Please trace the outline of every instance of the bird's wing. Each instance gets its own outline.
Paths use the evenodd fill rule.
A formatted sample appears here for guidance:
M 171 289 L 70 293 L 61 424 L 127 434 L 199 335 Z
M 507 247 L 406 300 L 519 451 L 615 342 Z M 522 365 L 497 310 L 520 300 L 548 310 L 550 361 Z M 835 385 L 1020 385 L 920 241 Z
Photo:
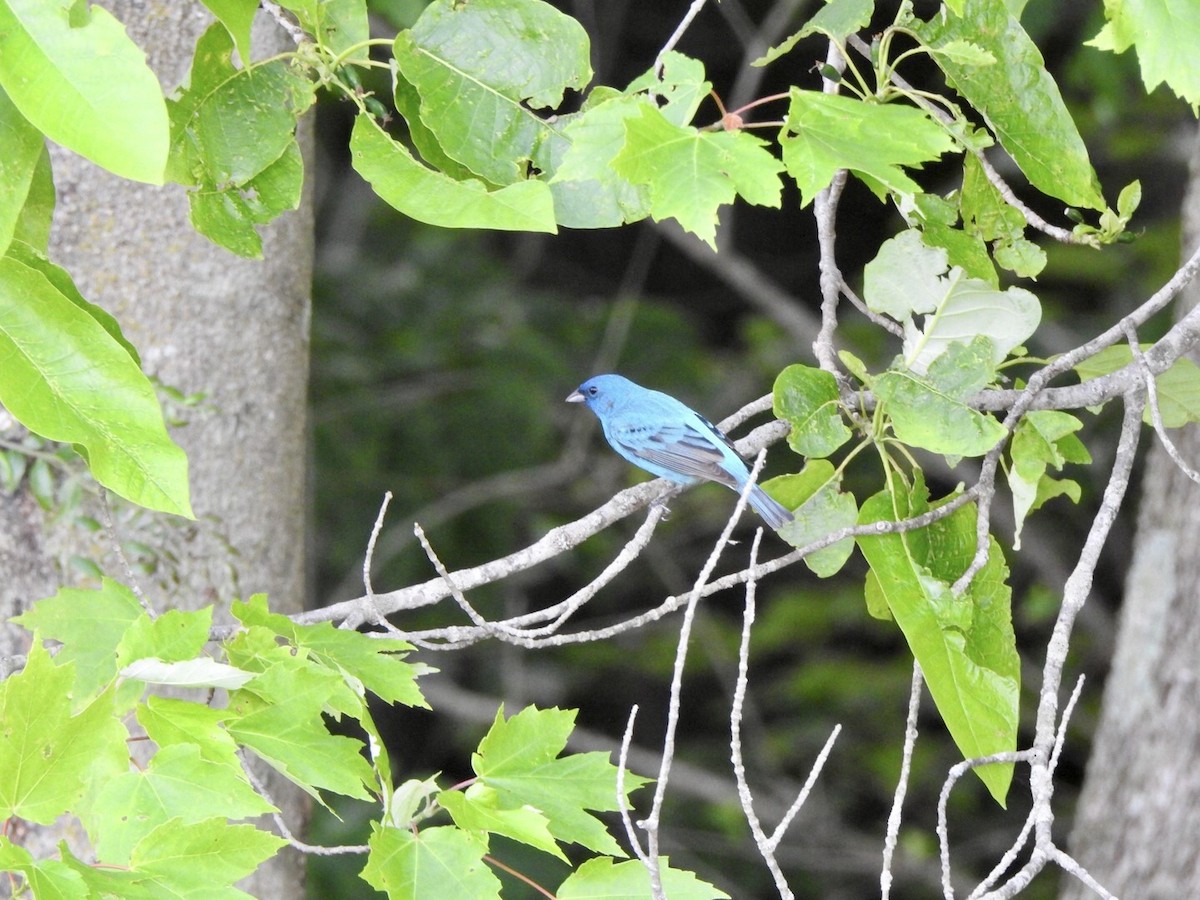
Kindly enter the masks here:
M 613 435 L 625 451 L 656 467 L 687 476 L 714 481 L 736 489 L 738 485 L 737 470 L 745 474 L 745 464 L 727 438 L 709 422 L 697 414 L 693 414 L 696 420 L 670 424 L 658 424 L 651 428 L 640 428 Z

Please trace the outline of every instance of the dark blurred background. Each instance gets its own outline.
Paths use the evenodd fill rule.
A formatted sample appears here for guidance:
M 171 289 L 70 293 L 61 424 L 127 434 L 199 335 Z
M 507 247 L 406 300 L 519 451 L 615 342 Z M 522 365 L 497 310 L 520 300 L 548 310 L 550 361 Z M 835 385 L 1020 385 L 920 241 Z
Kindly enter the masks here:
M 395 495 L 374 559 L 375 590 L 403 587 L 434 575 L 411 530 L 420 521 L 450 570 L 504 556 L 645 477 L 604 447 L 592 415 L 561 401 L 586 376 L 611 369 L 680 397 L 716 421 L 769 390 L 775 374 L 789 362 L 814 362 L 804 330 L 817 313 L 817 254 L 811 211 L 786 187 L 782 209 L 724 208 L 718 256 L 669 224 L 545 236 L 442 231 L 410 222 L 377 200 L 350 168 L 346 146 L 354 109 L 328 99 L 317 109 L 317 263 L 312 382 L 311 598 L 317 606 L 362 595 L 362 554 L 385 490 Z M 912 659 L 895 626 L 868 617 L 862 598 L 863 565 L 856 556 L 839 576 L 822 582 L 797 565 L 761 584 L 744 739 L 749 773 L 768 830 L 790 802 L 835 723 L 844 729 L 813 795 L 779 854 L 798 898 L 858 898 L 877 894 L 885 821 L 898 775 Z M 1144 191 L 1136 242 L 1098 250 L 1044 244 L 1050 263 L 1032 288 L 1043 301 L 1044 321 L 1030 349 L 1044 356 L 1072 348 L 1145 298 L 1174 270 L 1178 255 L 1178 210 L 1194 124 L 1186 107 L 1161 90 L 1146 98 L 1133 58 L 1081 47 L 1102 25 L 1100 5 L 1032 0 L 1022 16 L 1073 110 L 1111 204 L 1124 183 L 1139 177 Z M 470 753 L 502 701 L 511 714 L 526 704 L 578 708 L 583 749 L 616 749 L 631 705 L 641 705 L 634 745 L 649 754 L 659 748 L 679 619 L 675 616 L 610 642 L 534 652 L 494 643 L 419 657 L 442 671 L 423 682 L 434 712 L 376 708 L 400 781 L 439 773 L 444 787 L 470 775 Z M 735 590 L 702 603 L 686 672 L 680 743 L 663 833 L 666 854 L 739 899 L 777 896 L 737 805 L 729 763 L 728 720 L 743 599 Z M 678 48 L 705 61 L 709 79 L 730 108 L 795 84 L 818 87 L 813 65 L 825 52 L 817 40 L 764 71 L 746 64 L 799 26 L 820 4 L 793 0 L 724 0 L 707 5 Z M 1097 502 L 1087 469 L 1065 473 L 1085 484 L 1081 505 L 1055 499 L 1027 523 L 1020 555 L 1009 552 L 1015 625 L 1024 662 L 1022 721 L 1031 722 L 1045 644 L 1062 586 Z M 643 557 L 589 604 L 575 627 L 594 627 L 645 610 L 690 587 L 734 501 L 721 487 L 705 486 L 681 495 Z M 1072 645 L 1068 682 L 1086 673 L 1089 688 L 1073 720 L 1055 802 L 1066 823 L 1088 753 L 1127 559 L 1132 503 L 1112 539 Z M 895 871 L 895 898 L 937 896 L 936 797 L 956 751 L 929 702 L 924 703 Z M 689 4 L 580 0 L 556 4 L 581 21 L 591 35 L 595 82 L 622 87 L 647 68 Z M 636 516 L 551 562 L 470 596 L 490 618 L 556 603 L 597 573 L 636 529 Z M 1001 812 L 975 778 L 963 779 L 950 799 L 953 860 L 963 883 L 977 883 L 1015 836 L 1025 815 L 1025 770 L 1018 768 L 1010 808 Z M 899 215 L 852 180 L 839 209 L 838 261 L 854 287 L 881 242 L 903 226 Z M 354 877 L 359 859 L 313 858 L 311 896 L 359 896 L 370 889 Z M 839 339 L 872 366 L 884 367 L 898 348 L 847 310 Z M 369 811 L 349 804 L 314 824 L 318 843 L 362 843 Z M 515 844 L 496 844 L 493 853 L 553 889 L 566 867 Z M 1112 458 L 1114 419 L 1103 410 L 1086 418 L 1084 438 L 1103 477 Z M 421 0 L 373 2 L 375 36 L 392 36 L 420 14 Z M 405 631 L 467 621 L 448 602 L 393 621 Z M 1003 169 L 1021 195 L 1052 221 L 1065 224 L 1060 205 L 1036 197 L 1012 169 Z M 959 171 L 951 164 L 925 171 L 922 186 L 942 194 L 956 188 Z M 861 499 L 878 489 L 876 469 L 851 467 L 850 486 Z M 971 476 L 929 461 L 935 495 Z M 767 475 L 798 470 L 801 461 L 780 444 L 773 452 Z M 1005 497 L 998 500 L 996 530 L 1007 551 L 1012 547 L 1011 517 Z M 1057 877 L 1047 872 L 1024 896 L 1053 897 Z M 722 572 L 744 566 L 748 540 L 727 553 Z M 786 545 L 768 533 L 762 555 L 780 555 Z M 778 103 L 753 113 L 749 121 L 782 117 Z M 509 897 L 531 896 L 528 888 L 508 879 Z M 915 63 L 908 78 L 932 77 Z M 719 118 L 710 102 L 697 118 Z

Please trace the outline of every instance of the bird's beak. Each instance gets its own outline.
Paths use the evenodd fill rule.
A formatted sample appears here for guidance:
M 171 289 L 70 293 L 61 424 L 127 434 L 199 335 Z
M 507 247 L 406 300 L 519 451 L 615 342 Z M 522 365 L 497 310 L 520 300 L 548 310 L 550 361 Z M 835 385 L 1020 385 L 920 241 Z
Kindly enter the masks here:
M 577 389 L 565 398 L 565 402 L 577 403 L 578 402 L 584 402 L 585 398 L 583 394 Z

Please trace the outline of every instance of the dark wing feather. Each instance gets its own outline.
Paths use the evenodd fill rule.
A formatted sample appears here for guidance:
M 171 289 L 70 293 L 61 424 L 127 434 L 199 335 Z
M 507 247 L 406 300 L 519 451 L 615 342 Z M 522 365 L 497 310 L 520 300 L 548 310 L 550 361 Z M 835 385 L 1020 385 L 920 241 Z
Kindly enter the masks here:
M 730 464 L 743 463 L 727 438 L 706 420 L 696 414 L 701 424 L 699 428 L 691 423 L 658 426 L 652 429 L 638 429 L 636 434 L 619 434 L 615 436 L 627 452 L 653 465 L 685 476 L 713 481 L 737 489 L 737 479 L 727 470 Z

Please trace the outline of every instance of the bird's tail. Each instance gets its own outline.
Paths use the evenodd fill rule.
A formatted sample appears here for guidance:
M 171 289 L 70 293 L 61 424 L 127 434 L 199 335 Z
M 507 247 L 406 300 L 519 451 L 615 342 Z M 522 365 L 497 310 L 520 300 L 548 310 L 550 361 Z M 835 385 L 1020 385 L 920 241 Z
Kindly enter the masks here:
M 757 483 L 752 489 L 748 497 L 749 503 L 772 529 L 777 531 L 784 525 L 794 520 L 794 514 L 765 492 Z

